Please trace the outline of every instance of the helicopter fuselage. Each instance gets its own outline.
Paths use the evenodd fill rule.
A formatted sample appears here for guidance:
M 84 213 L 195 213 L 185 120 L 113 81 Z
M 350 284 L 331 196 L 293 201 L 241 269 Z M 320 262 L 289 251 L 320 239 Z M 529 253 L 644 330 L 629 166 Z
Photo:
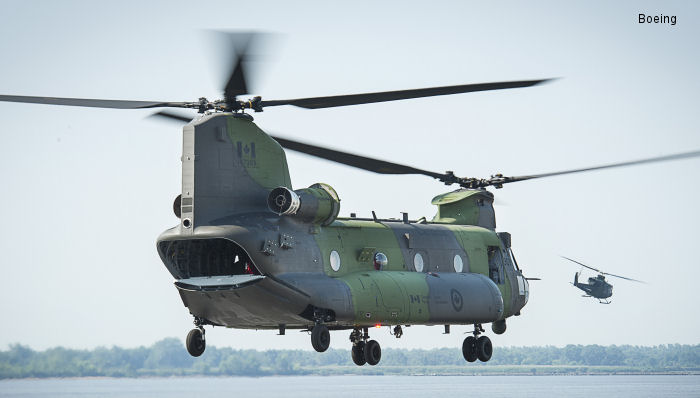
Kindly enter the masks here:
M 268 194 L 277 187 L 292 191 L 284 151 L 277 143 L 245 117 L 222 113 L 205 116 L 185 126 L 183 134 L 183 182 L 180 225 L 166 231 L 158 239 L 157 248 L 163 262 L 172 275 L 183 302 L 201 323 L 238 328 L 309 328 L 320 321 L 333 330 L 373 325 L 478 324 L 498 321 L 519 313 L 528 300 L 528 285 L 512 256 L 509 233 L 495 233 L 495 221 L 487 219 L 493 212 L 484 190 L 462 190 L 441 199 L 437 222 L 346 218 L 338 218 L 339 200 L 331 188 L 321 184 L 297 191 L 302 199 L 296 213 L 280 214 L 268 209 Z M 465 198 L 484 208 L 483 213 L 462 211 L 454 203 Z M 459 224 L 472 219 L 483 226 Z
M 195 316 L 217 325 L 240 328 L 305 328 L 320 319 L 331 327 L 344 328 L 373 325 L 420 324 L 468 324 L 493 322 L 518 313 L 527 301 L 528 285 L 513 263 L 510 251 L 493 231 L 476 227 L 344 219 L 310 232 L 308 225 L 296 224 L 274 214 L 249 216 L 238 225 L 200 227 L 195 236 L 182 239 L 176 228 L 162 235 L 158 247 L 165 264 L 176 279 L 176 285 L 185 304 Z M 376 253 L 383 253 L 389 261 L 381 267 L 374 263 Z
M 578 274 L 577 272 L 573 285 L 585 292 L 589 296 L 599 299 L 606 299 L 612 296 L 612 286 L 610 283 L 606 282 L 604 276 L 600 275 L 593 277 L 589 277 L 587 283 L 578 282 Z

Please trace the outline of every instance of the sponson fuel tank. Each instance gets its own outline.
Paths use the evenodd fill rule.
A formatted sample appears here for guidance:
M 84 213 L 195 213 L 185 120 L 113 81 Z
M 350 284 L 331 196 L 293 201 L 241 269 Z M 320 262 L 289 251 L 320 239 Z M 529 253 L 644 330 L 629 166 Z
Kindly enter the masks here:
M 326 322 L 329 326 L 354 324 L 368 326 L 378 324 L 465 324 L 493 322 L 503 318 L 503 302 L 500 291 L 491 280 L 480 274 L 392 272 L 376 271 L 349 274 L 340 278 L 331 278 L 318 274 L 288 274 L 273 278 L 260 275 L 237 275 L 218 277 L 197 277 L 178 280 L 176 285 L 184 303 L 190 310 L 192 314 L 222 326 L 245 328 L 275 328 L 280 324 L 285 324 L 289 327 L 303 327 L 312 320 L 313 308 L 329 315 Z
M 443 324 L 447 322 L 455 324 L 486 323 L 503 318 L 503 299 L 497 285 L 484 275 L 469 273 L 429 273 L 386 271 L 353 273 L 339 278 L 349 286 L 352 296 L 356 324 L 393 324 L 400 323 Z

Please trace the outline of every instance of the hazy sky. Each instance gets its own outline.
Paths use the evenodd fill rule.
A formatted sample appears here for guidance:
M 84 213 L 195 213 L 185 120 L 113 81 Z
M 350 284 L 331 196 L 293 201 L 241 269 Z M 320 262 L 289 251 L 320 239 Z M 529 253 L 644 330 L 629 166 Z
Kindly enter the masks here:
M 290 107 L 270 108 L 255 116 L 257 125 L 272 133 L 440 172 L 453 169 L 460 176 L 518 175 L 561 170 L 700 149 L 700 82 L 697 40 L 700 36 L 700 6 L 693 2 L 497 2 L 348 2 L 184 2 L 4 1 L 0 3 L 0 94 L 151 100 L 188 101 L 220 95 L 223 61 L 205 30 L 253 30 L 277 33 L 277 42 L 254 78 L 254 94 L 277 99 L 507 80 L 561 77 L 556 82 L 538 87 L 312 111 Z M 147 345 L 170 335 L 184 338 L 192 323 L 154 246 L 158 233 L 178 223 L 170 205 L 180 190 L 181 129 L 177 124 L 146 119 L 150 112 L 0 103 L 2 154 L 0 162 L 1 199 L 0 264 L 4 285 L 0 293 L 0 349 L 17 342 L 41 349 L 57 345 L 76 347 Z M 491 337 L 495 347 L 519 345 L 700 343 L 698 238 L 700 159 L 522 182 L 496 191 L 498 230 L 511 232 L 515 254 L 526 275 L 544 280 L 531 283 L 531 299 L 520 317 L 510 318 L 506 334 Z M 423 176 L 386 177 L 288 153 L 291 176 L 295 189 L 323 181 L 333 186 L 342 198 L 341 216 L 354 212 L 361 216 L 399 217 L 404 210 L 413 218 L 435 215 L 431 197 L 452 189 Z M 650 284 L 616 281 L 612 305 L 599 305 L 569 284 L 578 268 L 560 258 L 561 254 Z M 291 331 L 287 334 L 219 329 L 207 332 L 208 344 L 241 348 L 311 348 L 307 334 Z M 412 327 L 397 341 L 386 328 L 370 332 L 384 347 L 459 347 L 468 327 L 454 327 L 451 335 L 442 335 L 442 327 Z M 638 13 L 677 16 L 677 24 L 638 24 Z M 332 348 L 349 348 L 348 332 L 332 332 Z

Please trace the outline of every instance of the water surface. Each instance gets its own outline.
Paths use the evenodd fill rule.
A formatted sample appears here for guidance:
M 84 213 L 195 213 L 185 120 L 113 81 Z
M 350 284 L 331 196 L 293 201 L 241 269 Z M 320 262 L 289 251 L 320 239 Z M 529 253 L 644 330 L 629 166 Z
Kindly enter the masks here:
M 103 397 L 118 398 L 122 397 L 183 398 L 228 396 L 245 397 L 305 398 L 318 397 L 373 397 L 422 398 L 434 396 L 443 398 L 468 396 L 488 398 L 505 397 L 539 397 L 548 396 L 594 398 L 617 397 L 700 397 L 700 376 L 664 375 L 615 375 L 597 376 L 288 376 L 251 378 L 245 377 L 205 377 L 116 379 L 106 378 L 84 379 L 28 379 L 0 381 L 0 397 Z

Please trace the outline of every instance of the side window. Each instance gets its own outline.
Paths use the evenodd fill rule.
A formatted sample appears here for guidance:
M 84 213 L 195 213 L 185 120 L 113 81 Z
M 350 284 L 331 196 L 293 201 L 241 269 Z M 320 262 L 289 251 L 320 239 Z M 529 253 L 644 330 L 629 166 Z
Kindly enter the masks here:
M 501 284 L 505 282 L 505 279 L 503 267 L 503 256 L 500 248 L 492 246 L 488 248 L 489 277 L 497 284 Z
M 420 252 L 416 252 L 413 258 L 413 262 L 414 268 L 416 272 L 423 272 L 425 263 L 424 257 L 423 256 Z

